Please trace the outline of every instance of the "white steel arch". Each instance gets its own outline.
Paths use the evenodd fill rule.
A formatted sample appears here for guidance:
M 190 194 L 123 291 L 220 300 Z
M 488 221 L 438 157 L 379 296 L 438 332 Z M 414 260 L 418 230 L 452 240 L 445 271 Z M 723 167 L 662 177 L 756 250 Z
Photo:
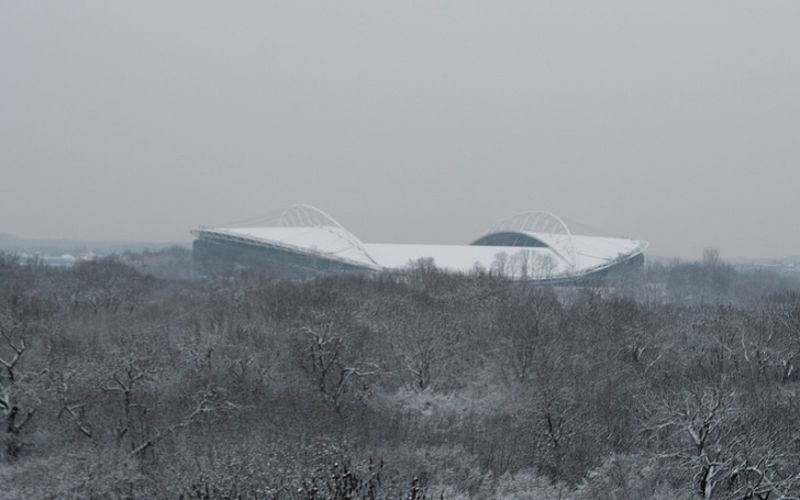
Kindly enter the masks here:
M 344 240 L 350 245 L 334 253 L 346 250 L 351 248 L 355 250 L 367 260 L 376 266 L 379 266 L 366 250 L 363 243 L 353 234 L 331 216 L 320 209 L 307 204 L 297 204 L 285 210 L 278 216 L 273 225 L 277 227 L 313 227 L 330 231 Z
M 574 241 L 570 229 L 561 218 L 549 211 L 538 210 L 525 212 L 516 215 L 502 221 L 487 234 L 503 232 L 515 232 L 531 234 L 544 243 L 560 258 L 566 262 L 570 269 L 575 269 L 577 262 Z
M 304 204 L 296 204 L 284 210 L 278 216 L 274 222 L 274 226 L 297 227 L 301 227 L 308 226 L 313 227 L 332 226 L 344 229 L 342 225 L 331 216 L 322 210 L 310 205 Z

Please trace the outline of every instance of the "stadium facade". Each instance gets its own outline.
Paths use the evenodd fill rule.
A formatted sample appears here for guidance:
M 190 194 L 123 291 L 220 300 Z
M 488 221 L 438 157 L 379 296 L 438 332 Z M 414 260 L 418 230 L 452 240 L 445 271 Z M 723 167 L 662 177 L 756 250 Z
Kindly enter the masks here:
M 631 239 L 573 234 L 562 219 L 551 213 L 542 211 L 524 213 L 508 219 L 466 245 L 364 243 L 326 213 L 309 205 L 296 205 L 264 223 L 235 224 L 212 228 L 201 227 L 191 232 L 196 237 L 193 247 L 194 256 L 206 269 L 221 272 L 229 272 L 239 268 L 263 269 L 284 277 L 303 277 L 329 273 L 374 272 L 406 269 L 423 260 L 445 271 L 467 273 L 479 270 L 522 280 L 561 282 L 574 282 L 631 272 L 642 268 L 646 243 Z

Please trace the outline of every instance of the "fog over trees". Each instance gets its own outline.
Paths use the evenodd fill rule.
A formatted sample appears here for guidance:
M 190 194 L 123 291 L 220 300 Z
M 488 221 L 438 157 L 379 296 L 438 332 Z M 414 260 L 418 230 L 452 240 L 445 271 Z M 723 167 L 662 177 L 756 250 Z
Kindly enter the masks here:
M 645 274 L 595 287 L 550 287 L 508 280 L 485 271 L 463 276 L 443 274 L 426 262 L 399 274 L 324 277 L 286 282 L 251 270 L 227 277 L 200 276 L 186 250 L 174 249 L 87 261 L 66 270 L 27 264 L 10 255 L 0 256 L 0 498 L 364 499 L 713 498 L 750 499 L 798 498 L 800 487 L 800 282 L 774 273 L 736 270 L 712 250 L 701 261 L 648 265 Z

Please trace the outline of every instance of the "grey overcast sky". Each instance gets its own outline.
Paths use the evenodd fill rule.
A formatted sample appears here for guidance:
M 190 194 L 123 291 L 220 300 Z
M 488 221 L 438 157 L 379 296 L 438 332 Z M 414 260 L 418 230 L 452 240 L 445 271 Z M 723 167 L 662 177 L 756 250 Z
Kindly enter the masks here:
M 29 237 L 113 240 L 190 240 L 189 228 L 249 218 L 303 201 L 324 208 L 365 241 L 462 243 L 471 240 L 499 220 L 525 210 L 546 209 L 616 234 L 649 240 L 655 255 L 698 256 L 704 246 L 716 246 L 727 256 L 780 256 L 800 253 L 800 1 L 795 0 L 725 1 L 444 1 L 62 2 L 5 0 L 0 8 L 0 232 Z

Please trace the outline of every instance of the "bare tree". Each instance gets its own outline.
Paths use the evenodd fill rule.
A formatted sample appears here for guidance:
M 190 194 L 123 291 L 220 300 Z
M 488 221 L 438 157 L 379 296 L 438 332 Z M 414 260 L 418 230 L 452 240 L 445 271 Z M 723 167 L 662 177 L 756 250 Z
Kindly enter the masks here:
M 106 392 L 117 394 L 121 397 L 123 416 L 118 422 L 115 432 L 115 438 L 118 445 L 127 437 L 131 449 L 135 449 L 137 440 L 133 435 L 136 429 L 137 415 L 145 412 L 146 408 L 141 404 L 137 402 L 136 393 L 139 387 L 146 381 L 150 374 L 147 370 L 143 369 L 140 361 L 132 357 L 128 357 L 122 362 L 123 366 L 109 374 L 108 382 L 104 388 Z
M 548 288 L 530 290 L 525 293 L 511 294 L 499 304 L 495 323 L 501 350 L 516 380 L 522 382 L 528 380 L 537 362 L 547 355 L 546 346 L 556 332 L 560 305 L 553 291 Z
M 57 388 L 58 398 L 61 408 L 58 414 L 58 419 L 65 415 L 72 420 L 81 434 L 90 439 L 94 438 L 91 424 L 87 422 L 85 411 L 86 403 L 82 401 L 73 399 L 69 396 L 71 381 L 75 371 L 67 371 L 61 370 L 54 374 L 54 384 Z
M 423 309 L 397 317 L 388 328 L 389 341 L 408 386 L 417 391 L 435 390 L 442 381 L 443 376 L 451 370 L 451 361 L 457 350 L 462 337 L 456 322 L 451 320 L 445 311 Z
M 341 409 L 342 398 L 349 391 L 358 389 L 358 381 L 378 373 L 378 366 L 363 359 L 358 344 L 358 326 L 340 314 L 318 311 L 311 314 L 311 321 L 299 329 L 303 339 L 301 343 L 301 361 L 304 368 L 313 378 L 320 393 L 331 401 L 337 412 Z
M 3 416 L 3 425 L 5 437 L 5 454 L 8 460 L 16 460 L 22 445 L 21 440 L 21 433 L 34 415 L 35 409 L 25 411 L 21 409 L 17 400 L 17 393 L 21 379 L 19 367 L 22 359 L 28 349 L 25 336 L 25 327 L 22 321 L 10 315 L 0 315 L 0 335 L 2 342 L 1 347 L 3 354 L 0 359 L 3 371 L 0 377 L 0 410 Z
M 211 418 L 218 419 L 226 416 L 233 412 L 240 410 L 239 406 L 227 400 L 221 401 L 217 390 L 210 389 L 202 392 L 196 399 L 196 403 L 192 410 L 185 415 L 176 422 L 156 431 L 151 435 L 132 447 L 130 455 L 140 455 L 150 448 L 177 431 L 188 427 L 198 422 L 204 418 Z
M 675 403 L 674 398 L 664 398 L 644 408 L 645 414 L 652 417 L 652 421 L 644 426 L 644 432 L 660 439 L 667 438 L 677 449 L 667 452 L 662 452 L 658 457 L 675 461 L 678 465 L 692 473 L 697 493 L 701 498 L 708 499 L 713 498 L 724 472 L 731 466 L 731 458 L 725 452 L 724 442 L 729 428 L 728 420 L 735 411 L 731 406 L 733 394 L 727 393 L 717 390 L 702 390 L 685 395 L 682 402 Z
M 494 274 L 500 277 L 509 277 L 509 273 L 510 259 L 508 253 L 501 251 L 494 256 L 494 259 L 491 265 L 491 268 Z

